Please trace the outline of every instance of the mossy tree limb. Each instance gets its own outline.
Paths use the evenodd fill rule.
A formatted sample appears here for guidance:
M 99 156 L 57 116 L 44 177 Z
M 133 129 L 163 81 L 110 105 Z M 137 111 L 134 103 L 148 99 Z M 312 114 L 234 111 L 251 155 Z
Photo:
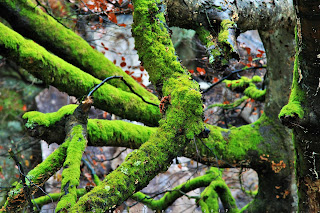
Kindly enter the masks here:
M 167 170 L 173 158 L 179 155 L 190 140 L 200 134 L 203 129 L 202 116 L 203 111 L 202 106 L 201 95 L 199 91 L 199 85 L 191 80 L 187 74 L 187 70 L 183 69 L 174 54 L 174 49 L 168 34 L 163 13 L 154 1 L 139 0 L 141 1 L 133 1 L 135 9 L 134 16 L 135 23 L 133 29 L 134 34 L 136 37 L 136 46 L 143 62 L 149 72 L 151 81 L 156 85 L 159 92 L 165 96 L 171 96 L 164 118 L 159 122 L 160 126 L 155 134 L 150 137 L 149 141 L 145 143 L 138 149 L 129 154 L 125 160 L 116 170 L 111 173 L 96 187 L 78 201 L 74 207 L 70 209 L 70 212 L 87 212 L 92 211 L 93 207 L 96 211 L 102 211 L 111 210 L 128 198 L 136 191 L 144 187 L 160 172 Z
M 92 97 L 88 97 L 77 107 L 72 115 L 68 116 L 65 127 L 67 136 L 65 140 L 69 145 L 67 149 L 66 158 L 63 165 L 61 188 L 64 193 L 57 205 L 55 212 L 65 212 L 76 203 L 77 199 L 77 187 L 80 181 L 80 166 L 83 153 L 87 145 L 87 124 L 88 112 L 91 106 L 92 102 Z
M 133 194 L 131 198 L 144 204 L 148 206 L 150 209 L 155 210 L 164 210 L 166 209 L 178 198 L 189 192 L 198 188 L 207 186 L 212 182 L 216 181 L 217 179 L 221 178 L 218 169 L 214 168 L 210 168 L 206 173 L 205 175 L 198 177 L 192 179 L 174 188 L 168 192 L 165 193 L 163 197 L 157 200 L 153 199 L 146 195 L 141 192 L 136 192 L 138 193 Z
M 228 129 L 224 129 L 216 126 L 205 124 L 210 130 L 208 139 L 196 139 L 195 143 L 192 142 L 187 145 L 182 155 L 188 157 L 206 164 L 212 163 L 221 167 L 233 167 L 238 166 L 247 167 L 251 167 L 260 161 L 260 154 L 270 155 L 270 160 L 277 161 L 282 159 L 278 157 L 272 157 L 272 153 L 268 144 L 269 139 L 275 141 L 277 137 L 265 139 L 264 129 L 268 128 L 272 132 L 271 128 L 277 125 L 264 114 L 257 122 L 239 127 L 235 127 Z M 126 147 L 136 149 L 150 139 L 151 135 L 158 131 L 158 128 L 147 127 L 133 124 L 122 121 L 113 121 L 93 119 L 88 119 L 88 137 L 89 145 L 98 146 L 109 146 Z M 72 114 L 77 105 L 68 105 L 63 107 L 58 111 L 53 113 L 29 112 L 25 113 L 23 117 L 27 121 L 26 125 L 32 136 L 39 137 L 44 140 L 50 141 L 52 137 L 56 143 L 61 144 L 64 140 L 65 134 L 63 129 L 58 126 L 65 126 L 65 117 Z M 196 142 L 198 149 L 199 153 L 194 152 Z M 217 161 L 217 157 L 224 161 Z M 59 137 L 55 136 L 58 132 Z
M 86 94 L 96 85 L 100 83 L 100 80 L 95 78 L 48 52 L 42 47 L 30 40 L 25 39 L 19 34 L 0 23 L 0 51 L 7 57 L 16 61 L 19 65 L 23 67 L 36 77 L 51 85 L 55 86 L 60 90 L 77 97 L 81 97 Z M 157 126 L 160 115 L 158 107 L 146 103 L 141 100 L 141 98 L 132 93 L 126 92 L 105 83 L 96 93 L 94 106 L 127 119 L 140 121 L 151 126 Z M 118 81 L 115 79 L 111 81 Z
M 202 212 L 206 213 L 207 212 L 218 212 L 219 210 L 219 197 L 221 201 L 226 212 L 237 213 L 239 212 L 239 209 L 237 208 L 235 200 L 231 194 L 231 192 L 229 188 L 225 182 L 222 178 L 221 175 L 211 182 L 209 186 L 207 186 L 203 192 L 202 192 L 199 200 L 198 203 L 201 207 Z M 217 168 L 214 169 L 218 170 Z
M 50 203 L 59 201 L 60 199 L 64 194 L 65 193 L 62 192 L 58 193 L 51 193 L 47 195 L 42 196 L 34 199 L 33 202 L 36 206 L 40 208 L 45 205 Z M 82 188 L 83 189 L 78 189 L 76 190 L 77 196 L 78 198 L 82 196 L 87 193 L 86 189 Z
M 295 159 L 296 179 L 298 190 L 298 212 L 320 212 L 320 161 L 319 132 L 320 118 L 319 114 L 320 108 L 320 97 L 319 93 L 320 85 L 320 57 L 319 53 L 320 27 L 320 10 L 318 1 L 309 1 L 299 0 L 294 2 L 297 15 L 296 36 L 296 53 L 294 73 L 293 84 L 288 105 L 281 110 L 279 116 L 289 127 L 293 128 L 293 139 L 296 157 Z
M 65 159 L 67 147 L 68 147 L 68 143 L 64 143 L 41 163 L 27 174 L 28 180 L 32 181 L 28 183 L 31 187 L 32 194 L 39 189 L 35 185 L 40 187 L 54 174 L 61 168 L 63 163 Z M 23 208 L 25 204 L 24 202 L 21 202 L 21 200 L 24 200 L 23 187 L 21 183 L 16 183 L 15 188 L 9 192 L 9 196 L 5 204 L 0 211 L 1 212 L 16 212 Z
M 66 28 L 50 16 L 44 12 L 30 0 L 4 0 L 0 2 L 0 15 L 8 21 L 15 30 L 24 36 L 29 38 L 35 41 L 64 60 L 78 67 L 88 73 L 101 80 L 102 80 L 109 76 L 118 75 L 123 76 L 126 81 L 132 86 L 135 91 L 149 101 L 156 103 L 158 100 L 156 96 L 149 92 L 136 82 L 120 68 L 116 66 L 101 53 L 94 49 L 84 40 L 78 35 L 71 30 Z M 110 81 L 108 83 L 125 91 L 130 92 L 129 88 L 121 81 Z

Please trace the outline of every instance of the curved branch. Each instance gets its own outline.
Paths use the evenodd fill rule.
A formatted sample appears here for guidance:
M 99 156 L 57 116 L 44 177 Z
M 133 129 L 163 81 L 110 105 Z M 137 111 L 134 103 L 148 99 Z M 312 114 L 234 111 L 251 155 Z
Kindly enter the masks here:
M 209 168 L 211 169 L 207 171 L 205 175 L 191 179 L 184 183 L 180 185 L 175 187 L 171 190 L 165 193 L 163 197 L 158 200 L 155 200 L 146 195 L 141 192 L 136 192 L 138 193 L 133 194 L 131 198 L 146 205 L 153 210 L 163 210 L 167 209 L 170 205 L 172 205 L 175 200 L 184 195 L 184 194 L 201 187 L 205 187 L 209 185 L 211 182 L 215 182 L 217 179 L 221 178 L 220 175 L 221 175 L 217 168 Z
M 31 194 L 38 190 L 38 187 L 40 187 L 54 174 L 61 168 L 63 163 L 65 159 L 67 148 L 69 144 L 68 142 L 64 143 L 47 158 L 35 168 L 28 173 L 26 177 L 29 181 L 26 184 L 30 186 Z M 21 202 L 24 198 L 23 184 L 19 183 L 14 183 L 15 187 L 14 189 L 10 190 L 9 195 L 5 204 L 0 211 L 1 212 L 17 212 L 25 206 L 25 202 Z
M 55 86 L 60 90 L 77 97 L 81 97 L 89 92 L 93 87 L 101 82 L 101 81 L 84 72 L 54 55 L 48 52 L 42 47 L 30 40 L 26 40 L 22 36 L 0 23 L 0 49 L 3 54 L 9 58 L 14 59 L 20 66 L 24 67 L 27 71 L 48 84 Z M 123 91 L 108 84 L 101 87 L 96 93 L 94 106 L 127 119 L 140 121 L 152 126 L 156 126 L 160 117 L 159 108 L 146 103 L 134 94 Z
M 7 20 L 15 30 L 24 36 L 32 39 L 61 58 L 99 79 L 102 80 L 109 76 L 120 75 L 133 87 L 136 92 L 144 97 L 147 101 L 157 103 L 158 101 L 157 97 L 148 91 L 136 82 L 120 68 L 116 66 L 101 53 L 94 49 L 83 39 L 71 30 L 66 28 L 40 9 L 30 0 L 5 0 L 0 2 L 0 15 Z M 110 84 L 124 91 L 130 92 L 129 88 L 124 83 L 116 81 L 111 81 Z
M 202 212 L 218 212 L 219 210 L 219 197 L 221 201 L 226 212 L 234 213 L 238 213 L 239 211 L 236 205 L 235 199 L 233 197 L 229 188 L 222 178 L 220 176 L 219 180 L 213 181 L 211 183 L 201 194 L 201 197 L 199 201 L 199 204 L 201 207 Z

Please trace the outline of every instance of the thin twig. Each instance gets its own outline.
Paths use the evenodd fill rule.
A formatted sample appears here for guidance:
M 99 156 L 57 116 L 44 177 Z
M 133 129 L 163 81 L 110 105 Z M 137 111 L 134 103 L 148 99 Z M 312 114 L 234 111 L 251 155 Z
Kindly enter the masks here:
M 40 6 L 44 8 L 47 14 L 57 21 L 59 23 L 68 29 L 71 29 L 69 28 L 59 20 L 49 11 L 47 7 L 42 4 L 39 0 L 36 0 L 36 1 L 38 5 L 36 6 Z
M 140 95 L 134 91 L 130 85 L 127 81 L 123 79 L 123 76 L 110 76 L 112 77 L 108 77 L 105 79 L 99 84 L 92 89 L 87 96 L 88 97 L 92 96 L 95 91 L 100 88 L 103 84 L 112 79 L 113 79 L 117 78 L 121 80 L 129 87 L 130 91 L 142 99 L 143 102 L 144 100 L 144 102 L 158 107 L 158 105 L 147 101 Z
M 8 151 L 11 157 L 15 162 L 18 168 L 20 174 L 20 178 L 22 182 L 23 186 L 24 196 L 25 194 L 25 199 L 28 201 L 29 205 L 30 212 L 34 212 L 33 205 L 33 204 L 30 197 L 31 194 L 29 186 L 27 186 L 25 179 L 24 171 L 22 166 L 21 164 L 15 155 L 11 148 L 10 147 L 9 151 Z
M 126 148 L 121 151 L 114 157 L 107 159 L 103 160 L 99 159 L 94 159 L 95 161 L 100 162 L 111 161 L 119 157 L 123 152 L 127 151 L 128 148 Z
M 227 79 L 232 75 L 240 72 L 253 69 L 266 68 L 266 66 L 262 66 L 258 67 L 252 67 L 244 68 L 237 70 L 232 71 L 230 74 L 224 77 L 217 82 L 212 84 L 212 85 L 203 91 L 203 94 L 206 93 L 212 88 L 219 84 L 223 81 Z

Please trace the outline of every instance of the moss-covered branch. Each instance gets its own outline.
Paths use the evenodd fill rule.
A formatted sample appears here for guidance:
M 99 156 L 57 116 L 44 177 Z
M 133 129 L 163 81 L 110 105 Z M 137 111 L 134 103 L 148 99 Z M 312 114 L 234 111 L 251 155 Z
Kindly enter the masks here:
M 296 51 L 293 76 L 292 87 L 288 104 L 283 107 L 280 112 L 278 116 L 280 120 L 281 120 L 283 124 L 291 128 L 292 128 L 297 125 L 304 116 L 304 112 L 303 107 L 305 99 L 305 94 L 300 83 L 303 77 L 302 74 L 299 61 L 299 51 L 298 47 L 296 47 Z M 296 43 L 298 44 L 297 32 L 295 33 L 296 37 Z
M 37 205 L 36 206 L 40 208 L 45 205 L 50 203 L 59 201 L 60 199 L 64 194 L 64 192 L 60 192 L 62 193 L 52 193 L 33 199 L 32 202 Z M 77 189 L 76 192 L 78 198 L 82 196 L 87 193 L 86 189 L 82 188 L 83 189 Z
M 77 186 L 79 186 L 80 180 L 80 172 L 81 174 L 80 166 L 83 153 L 87 145 L 87 129 L 88 111 L 90 110 L 93 100 L 91 96 L 87 96 L 85 100 L 76 108 L 72 115 L 68 116 L 65 126 L 67 136 L 65 140 L 69 145 L 67 149 L 66 158 L 63 165 L 61 188 L 64 193 L 57 205 L 55 212 L 65 212 L 76 203 L 77 199 Z
M 56 212 L 65 211 L 71 207 L 76 203 L 77 199 L 77 186 L 79 185 L 80 179 L 79 181 L 80 175 L 80 166 L 82 155 L 85 149 L 87 144 L 86 135 L 86 130 L 83 129 L 82 125 L 77 125 L 72 128 L 65 141 L 69 141 L 69 145 L 67 151 L 67 156 L 65 161 L 63 165 L 61 188 L 64 193 L 59 202 L 56 208 Z
M 151 134 L 156 132 L 157 128 L 137 125 L 119 120 L 114 121 L 94 119 L 89 119 L 87 128 L 88 134 L 88 145 L 95 146 L 113 146 L 133 148 L 138 148 L 150 138 Z M 73 113 L 77 106 L 78 105 L 68 105 L 63 107 L 56 112 L 50 113 L 43 113 L 35 111 L 24 113 L 23 118 L 27 121 L 25 125 L 30 135 L 34 137 L 39 137 L 49 143 L 56 143 L 61 144 L 66 136 L 65 130 L 64 128 L 67 116 Z
M 205 175 L 198 177 L 192 179 L 174 188 L 168 192 L 165 193 L 163 197 L 158 200 L 155 200 L 146 195 L 141 192 L 136 192 L 138 193 L 133 194 L 132 198 L 146 205 L 153 210 L 164 210 L 168 208 L 175 200 L 184 195 L 184 194 L 201 187 L 205 187 L 207 186 L 212 182 L 216 181 L 217 178 L 221 175 L 217 169 L 215 168 L 209 168 L 211 169 L 207 171 Z
M 255 83 L 261 82 L 262 81 L 261 77 L 257 76 L 254 76 L 250 79 L 246 77 L 242 76 L 240 79 L 236 80 L 225 80 L 223 81 L 229 89 L 243 91 L 244 94 L 248 97 L 258 101 L 262 101 L 265 99 L 266 89 L 262 90 L 258 89 Z
M 203 129 L 202 116 L 202 106 L 201 95 L 199 91 L 199 85 L 186 75 L 187 71 L 183 69 L 174 54 L 174 50 L 165 24 L 165 20 L 162 9 L 154 1 L 144 0 L 133 1 L 135 9 L 134 14 L 134 23 L 133 32 L 136 37 L 136 47 L 142 60 L 150 75 L 151 81 L 157 86 L 157 90 L 161 92 L 164 96 L 170 97 L 167 109 L 164 113 L 164 118 L 159 122 L 160 126 L 154 135 L 137 150 L 130 153 L 122 164 L 105 178 L 100 184 L 91 191 L 82 197 L 69 212 L 90 212 L 94 209 L 97 211 L 105 211 L 114 209 L 133 194 L 144 187 L 160 172 L 166 171 L 173 159 L 181 153 L 190 140 L 200 134 Z
M 69 144 L 68 143 L 64 143 L 47 158 L 41 163 L 27 174 L 26 182 L 31 188 L 32 193 L 38 190 L 38 187 L 40 187 L 54 174 L 61 168 L 66 156 L 66 151 Z M 7 200 L 5 204 L 0 211 L 1 212 L 16 212 L 24 207 L 25 202 L 21 202 L 24 198 L 23 189 L 23 185 L 20 183 L 15 183 L 15 188 L 10 191 L 8 195 L 9 195 Z
M 217 157 L 225 161 L 219 161 L 219 166 L 227 167 L 239 165 L 249 167 L 249 159 L 259 160 L 254 157 L 259 157 L 257 153 L 252 153 L 252 151 L 258 150 L 258 144 L 260 150 L 266 154 L 272 154 L 264 152 L 269 148 L 260 146 L 264 139 L 264 135 L 261 135 L 260 129 L 272 127 L 273 123 L 267 116 L 263 115 L 257 122 L 236 128 L 226 129 L 206 124 L 211 131 L 207 139 L 197 139 L 196 144 L 200 153 L 195 153 L 195 142 L 188 143 L 183 155 L 206 164 L 217 163 Z M 88 119 L 88 137 L 89 145 L 98 146 L 118 146 L 132 148 L 138 148 L 144 143 L 150 139 L 151 135 L 160 129 L 143 126 L 133 124 L 122 121 L 113 121 L 93 119 Z M 63 142 L 65 137 L 64 129 L 60 127 L 65 125 L 65 116 L 73 113 L 77 105 L 68 105 L 63 107 L 58 111 L 53 113 L 29 112 L 25 113 L 23 117 L 26 121 L 26 127 L 33 137 L 39 137 L 50 142 L 55 142 L 59 144 Z M 248 162 L 243 160 L 248 158 Z
M 45 82 L 56 87 L 60 90 L 77 97 L 81 97 L 86 94 L 96 85 L 101 81 L 97 79 L 66 62 L 54 55 L 48 52 L 42 47 L 30 40 L 24 39 L 22 36 L 0 23 L 0 51 L 7 57 L 14 60 L 32 74 Z M 140 121 L 149 125 L 156 126 L 160 117 L 160 113 L 158 107 L 146 103 L 141 100 L 141 98 L 131 93 L 125 92 L 105 83 L 95 94 L 95 101 L 94 105 L 99 108 L 127 119 Z M 112 81 L 117 81 L 116 79 Z
M 235 35 L 234 30 L 234 22 L 226 19 L 219 24 L 221 25 L 217 27 L 219 32 L 218 35 L 214 35 L 208 30 L 203 26 L 197 28 L 196 31 L 202 43 L 206 46 L 210 63 L 217 67 L 219 67 L 227 65 L 229 59 L 234 58 L 232 57 L 237 57 L 236 52 L 237 52 Z
M 101 53 L 94 49 L 83 39 L 71 30 L 66 28 L 40 9 L 30 0 L 4 0 L 0 2 L 0 15 L 8 21 L 15 30 L 24 36 L 32 39 L 56 55 L 68 62 L 78 67 L 84 71 L 102 80 L 109 76 L 118 75 L 123 76 L 126 81 L 132 86 L 135 91 L 149 101 L 156 103 L 159 101 L 156 96 L 149 92 L 136 82 L 120 68 L 116 66 Z M 108 83 L 125 91 L 130 92 L 129 88 L 121 81 L 110 81 Z
M 232 103 L 227 104 L 219 103 L 210 105 L 206 108 L 209 109 L 215 107 L 220 107 L 224 109 L 233 109 L 237 107 L 242 104 L 242 103 L 248 99 L 250 98 L 246 96 L 244 96 L 242 97 L 239 99 L 238 99 Z
M 211 182 L 201 194 L 201 196 L 198 202 L 201 207 L 202 212 L 218 212 L 219 210 L 219 197 L 221 201 L 226 212 L 236 213 L 239 212 L 238 208 L 237 208 L 235 200 L 233 197 L 229 188 L 225 182 L 222 178 L 220 173 L 216 178 L 216 179 Z M 214 169 L 218 170 L 217 168 Z

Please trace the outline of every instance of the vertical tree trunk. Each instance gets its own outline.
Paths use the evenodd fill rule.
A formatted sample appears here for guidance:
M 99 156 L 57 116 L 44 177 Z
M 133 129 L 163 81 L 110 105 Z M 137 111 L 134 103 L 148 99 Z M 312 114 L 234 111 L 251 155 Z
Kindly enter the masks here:
M 299 212 L 320 212 L 320 146 L 319 128 L 320 122 L 319 116 L 320 108 L 320 43 L 320 12 L 319 1 L 313 0 L 297 0 L 295 3 L 297 15 L 296 37 L 297 45 L 297 49 L 294 73 L 294 80 L 290 99 L 287 110 L 291 110 L 291 114 L 286 111 L 282 110 L 282 120 L 290 126 L 294 128 L 294 144 L 296 152 L 296 169 L 299 203 Z

